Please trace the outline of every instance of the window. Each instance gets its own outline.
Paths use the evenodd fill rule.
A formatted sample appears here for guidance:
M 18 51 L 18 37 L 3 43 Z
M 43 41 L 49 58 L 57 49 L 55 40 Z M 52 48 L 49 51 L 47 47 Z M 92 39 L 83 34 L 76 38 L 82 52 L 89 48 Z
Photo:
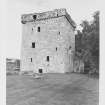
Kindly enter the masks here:
M 33 19 L 36 20 L 36 15 L 33 15 Z
M 49 56 L 47 56 L 47 60 L 49 63 Z
M 35 48 L 35 42 L 32 42 L 32 48 Z
M 56 50 L 57 52 L 57 48 L 56 46 Z
M 37 31 L 40 32 L 40 27 L 38 27 Z
M 71 46 L 69 46 L 69 51 L 71 48 Z
M 60 36 L 60 31 L 59 34 Z
M 32 59 L 31 57 L 31 61 L 32 63 Z

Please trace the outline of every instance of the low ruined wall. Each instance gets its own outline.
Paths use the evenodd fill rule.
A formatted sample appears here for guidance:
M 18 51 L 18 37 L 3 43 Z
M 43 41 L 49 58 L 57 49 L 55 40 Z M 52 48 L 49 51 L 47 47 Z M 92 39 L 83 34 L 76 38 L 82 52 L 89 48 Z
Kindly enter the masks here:
M 83 61 L 78 59 L 79 60 L 75 60 L 74 63 L 74 72 L 83 73 L 84 71 L 84 62 Z

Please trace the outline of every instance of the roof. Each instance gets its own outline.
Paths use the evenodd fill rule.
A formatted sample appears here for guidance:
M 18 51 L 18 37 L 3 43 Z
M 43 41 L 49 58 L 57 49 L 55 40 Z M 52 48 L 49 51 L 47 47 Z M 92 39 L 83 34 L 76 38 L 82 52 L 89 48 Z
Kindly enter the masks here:
M 55 18 L 63 16 L 65 16 L 69 22 L 73 27 L 74 28 L 76 28 L 76 24 L 75 23 L 71 18 L 71 16 L 67 13 L 66 9 L 56 9 L 52 11 L 50 11 L 39 13 L 35 13 L 27 14 L 23 14 L 21 17 L 21 21 L 24 25 L 26 22 L 33 22 L 37 21 L 51 18 Z

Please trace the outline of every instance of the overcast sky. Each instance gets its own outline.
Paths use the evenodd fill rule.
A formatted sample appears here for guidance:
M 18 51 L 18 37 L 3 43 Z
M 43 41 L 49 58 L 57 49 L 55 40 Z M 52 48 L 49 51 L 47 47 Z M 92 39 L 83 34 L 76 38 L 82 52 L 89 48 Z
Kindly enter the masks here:
M 61 8 L 66 8 L 68 13 L 70 14 L 72 18 L 76 23 L 78 25 L 79 25 L 81 21 L 87 19 L 87 20 L 91 20 L 92 19 L 92 15 L 97 9 L 98 11 L 98 5 L 97 0 L 8 0 L 6 6 L 7 13 L 5 14 L 7 15 L 6 22 L 7 28 L 6 32 L 7 36 L 6 43 L 6 57 L 15 58 L 20 58 L 21 44 L 22 31 L 21 26 L 22 26 L 21 21 L 21 14 L 40 12 L 44 12 L 48 10 L 48 11 L 51 10 Z

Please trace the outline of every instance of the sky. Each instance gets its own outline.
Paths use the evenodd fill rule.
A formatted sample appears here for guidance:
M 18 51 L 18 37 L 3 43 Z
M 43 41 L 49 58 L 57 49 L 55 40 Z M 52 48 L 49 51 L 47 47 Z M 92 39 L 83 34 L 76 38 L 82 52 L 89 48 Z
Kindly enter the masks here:
M 95 11 L 99 10 L 98 5 L 98 4 L 97 0 L 7 0 L 6 5 L 6 21 L 5 19 L 6 23 L 6 53 L 6 57 L 11 58 L 20 58 L 21 52 L 22 31 L 21 16 L 23 14 L 39 12 L 43 12 L 55 9 L 64 8 L 66 8 L 68 12 L 77 25 L 78 27 L 81 22 L 81 21 L 86 19 L 87 20 L 92 20 L 92 16 Z

